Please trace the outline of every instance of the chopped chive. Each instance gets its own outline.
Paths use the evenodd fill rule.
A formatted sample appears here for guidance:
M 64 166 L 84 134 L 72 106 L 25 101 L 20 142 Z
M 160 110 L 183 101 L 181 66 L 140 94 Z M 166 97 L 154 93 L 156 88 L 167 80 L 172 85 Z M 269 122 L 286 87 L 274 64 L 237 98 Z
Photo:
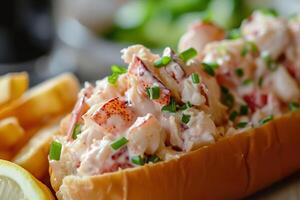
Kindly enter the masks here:
M 258 49 L 255 43 L 253 42 L 247 41 L 244 46 L 241 52 L 241 56 L 243 56 L 243 57 L 247 55 L 249 52 L 252 53 L 257 53 L 258 51 Z
M 245 128 L 248 124 L 248 122 L 239 122 L 236 127 L 239 128 Z
M 245 79 L 247 80 L 244 80 L 242 84 L 246 86 L 247 85 L 249 85 L 254 81 L 250 79 Z
M 179 58 L 180 58 L 185 62 L 186 62 L 197 55 L 197 51 L 193 48 L 190 48 L 180 53 Z
M 108 77 L 108 82 L 111 84 L 115 84 L 117 82 L 119 75 L 120 74 L 113 74 L 109 76 Z
M 112 73 L 116 74 L 120 74 L 118 75 L 123 74 L 127 72 L 127 68 L 125 67 L 118 66 L 116 65 L 112 65 L 111 68 Z
M 261 88 L 263 84 L 263 77 L 261 76 L 258 81 L 258 86 Z
M 229 93 L 229 92 L 228 88 L 227 88 L 223 86 L 221 86 L 221 92 L 225 94 Z
M 242 68 L 238 68 L 236 69 L 235 70 L 235 74 L 239 77 L 241 78 L 242 76 L 243 78 L 244 72 Z
M 75 126 L 73 130 L 72 137 L 74 140 L 78 138 L 77 137 L 81 132 L 81 125 L 77 123 L 76 125 L 75 123 Z
M 261 125 L 266 123 L 272 120 L 273 120 L 273 115 L 270 115 L 266 117 L 265 118 L 260 120 L 259 123 L 260 125 L 261 123 Z
M 289 103 L 288 106 L 289 111 L 294 111 L 300 108 L 300 104 L 295 102 L 291 102 L 293 103 Z
M 182 123 L 186 124 L 190 121 L 190 117 L 192 116 L 183 114 L 181 119 Z
M 225 105 L 230 109 L 233 107 L 234 102 L 234 98 L 232 94 L 230 93 L 228 89 L 223 86 L 221 86 L 221 102 Z
M 140 156 L 133 156 L 131 159 L 132 163 L 136 164 L 137 165 L 144 165 L 145 164 L 145 160 L 144 157 Z
M 169 64 L 171 60 L 172 59 L 168 56 L 164 56 L 154 62 L 154 66 L 157 68 L 160 68 Z
M 227 38 L 232 40 L 241 38 L 241 33 L 239 29 L 233 29 L 229 31 L 227 35 Z
M 60 143 L 61 142 L 53 141 L 50 146 L 49 155 L 50 160 L 56 160 L 56 161 L 60 160 L 61 152 L 62 148 L 62 144 Z
M 236 111 L 234 111 L 230 113 L 229 118 L 231 121 L 234 121 L 238 115 L 238 112 Z
M 219 67 L 220 66 L 216 63 L 207 63 L 203 62 L 202 65 L 203 68 L 206 73 L 212 76 L 216 75 L 215 74 L 215 71 L 213 71 Z
M 152 86 L 154 87 L 148 88 L 146 89 L 148 96 L 151 100 L 158 99 L 160 96 L 160 88 L 157 86 Z
M 278 17 L 278 13 L 275 9 L 269 8 L 262 8 L 258 10 L 260 12 L 265 15 L 266 15 L 274 17 Z
M 115 84 L 117 82 L 119 75 L 123 74 L 127 72 L 127 69 L 125 67 L 121 67 L 116 65 L 112 65 L 111 68 L 112 73 L 109 77 L 108 75 L 108 82 L 111 84 Z
M 119 149 L 123 146 L 128 143 L 128 140 L 124 137 L 121 138 L 115 141 L 111 144 L 111 146 L 114 150 L 118 150 Z
M 187 108 L 191 108 L 192 106 L 193 105 L 189 102 L 188 102 L 183 105 L 177 108 L 180 110 L 186 110 Z
M 175 103 L 174 99 L 171 99 L 168 105 L 163 106 L 161 110 L 164 112 L 168 112 L 175 113 L 176 111 L 176 101 Z
M 278 68 L 278 64 L 272 59 L 269 53 L 264 51 L 265 52 L 262 52 L 261 56 L 267 66 L 267 67 L 270 71 L 274 71 Z
M 240 115 L 247 115 L 248 113 L 248 106 L 246 105 L 241 105 L 240 108 Z
M 148 157 L 147 161 L 149 164 L 149 162 L 153 163 L 157 163 L 157 162 L 161 161 L 160 157 L 159 157 L 156 155 L 152 155 Z
M 192 82 L 195 84 L 201 83 L 200 82 L 200 81 L 199 77 L 197 73 L 192 73 L 191 78 L 192 78 Z

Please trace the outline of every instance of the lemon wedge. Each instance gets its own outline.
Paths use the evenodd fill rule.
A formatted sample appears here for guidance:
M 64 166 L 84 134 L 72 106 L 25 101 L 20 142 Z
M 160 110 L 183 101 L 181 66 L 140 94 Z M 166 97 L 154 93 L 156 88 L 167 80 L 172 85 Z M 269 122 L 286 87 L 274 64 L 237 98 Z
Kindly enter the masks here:
M 32 176 L 31 174 L 21 167 L 13 163 L 4 160 L 0 160 L 0 199 L 15 200 L 55 200 L 49 189 L 44 185 Z

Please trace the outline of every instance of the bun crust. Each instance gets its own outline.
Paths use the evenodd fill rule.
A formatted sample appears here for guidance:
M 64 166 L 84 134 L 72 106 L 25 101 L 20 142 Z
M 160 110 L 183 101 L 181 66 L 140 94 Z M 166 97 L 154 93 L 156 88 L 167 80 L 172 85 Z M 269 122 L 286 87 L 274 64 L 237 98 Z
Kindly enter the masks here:
M 300 159 L 298 154 L 300 153 L 300 110 L 287 114 L 270 122 L 263 126 L 234 136 L 222 139 L 216 143 L 199 149 L 184 155 L 179 158 L 155 164 L 149 164 L 142 167 L 133 168 L 91 177 L 68 176 L 64 178 L 57 194 L 59 199 L 87 200 L 85 199 L 110 200 L 128 199 L 131 200 L 152 200 L 187 199 L 191 200 L 204 199 L 238 199 L 249 195 L 295 172 L 300 169 Z M 60 185 L 52 185 L 57 189 Z

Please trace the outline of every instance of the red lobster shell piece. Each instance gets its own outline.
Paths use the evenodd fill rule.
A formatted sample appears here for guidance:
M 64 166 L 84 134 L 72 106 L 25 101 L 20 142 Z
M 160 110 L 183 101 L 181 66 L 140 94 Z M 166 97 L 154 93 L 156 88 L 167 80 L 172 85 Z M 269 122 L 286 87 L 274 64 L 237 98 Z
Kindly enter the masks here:
M 93 113 L 92 118 L 95 122 L 109 132 L 114 134 L 115 133 L 119 132 L 130 126 L 130 124 L 134 121 L 135 117 L 135 116 L 132 110 L 127 106 L 127 102 L 122 100 L 118 97 L 116 97 L 106 102 L 106 103 Z
M 165 87 L 162 82 L 155 77 L 149 70 L 140 58 L 136 57 L 135 58 L 134 63 L 131 64 L 129 68 L 129 74 L 133 75 L 137 78 L 138 82 L 138 86 L 139 92 L 145 96 L 147 96 L 147 91 L 146 93 L 147 88 L 149 88 L 153 86 L 158 86 L 160 89 L 160 96 L 159 98 L 154 100 L 156 102 L 162 105 L 166 105 L 170 102 L 171 94 L 170 90 Z

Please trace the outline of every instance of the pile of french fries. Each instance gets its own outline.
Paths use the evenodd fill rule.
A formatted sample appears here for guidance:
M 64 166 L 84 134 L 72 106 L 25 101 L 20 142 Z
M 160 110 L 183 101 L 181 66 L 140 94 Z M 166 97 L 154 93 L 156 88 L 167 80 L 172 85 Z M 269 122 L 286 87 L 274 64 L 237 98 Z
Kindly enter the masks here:
M 65 115 L 71 111 L 76 101 L 80 86 L 78 81 L 74 75 L 67 73 L 46 81 L 28 90 L 29 84 L 29 78 L 26 72 L 8 74 L 0 77 L 0 158 L 11 161 L 25 168 L 41 181 L 45 181 L 49 175 L 48 172 L 48 155 L 49 147 L 52 141 L 53 136 L 59 133 L 59 122 Z

